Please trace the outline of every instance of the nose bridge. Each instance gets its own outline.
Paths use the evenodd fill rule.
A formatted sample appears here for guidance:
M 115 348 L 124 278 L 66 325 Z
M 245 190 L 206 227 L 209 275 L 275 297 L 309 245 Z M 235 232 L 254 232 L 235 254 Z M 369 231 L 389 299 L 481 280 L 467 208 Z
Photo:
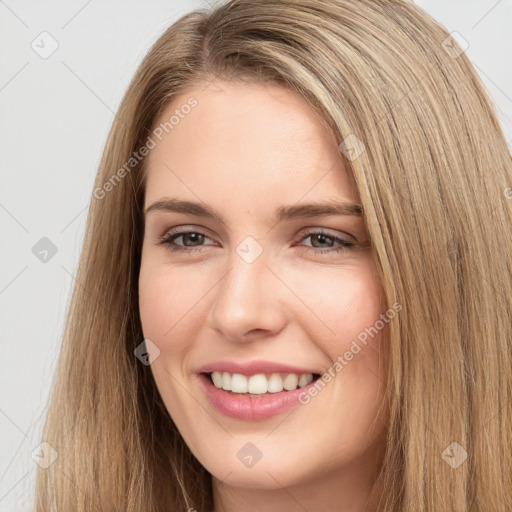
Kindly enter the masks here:
M 218 284 L 216 295 L 210 314 L 210 323 L 212 327 L 222 332 L 227 337 L 233 340 L 243 341 L 245 334 L 255 330 L 261 330 L 271 332 L 276 332 L 282 328 L 285 318 L 280 302 L 280 295 L 279 288 L 271 271 L 267 267 L 269 260 L 267 252 L 263 250 L 263 246 L 252 237 L 247 237 L 234 248 L 229 256 L 227 264 L 228 271 Z

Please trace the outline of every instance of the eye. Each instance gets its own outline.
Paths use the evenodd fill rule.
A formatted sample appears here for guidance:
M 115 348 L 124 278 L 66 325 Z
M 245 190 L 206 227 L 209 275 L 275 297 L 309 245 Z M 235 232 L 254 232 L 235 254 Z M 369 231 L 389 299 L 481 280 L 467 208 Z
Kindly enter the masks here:
M 165 245 L 167 249 L 173 252 L 189 252 L 200 251 L 203 245 L 205 240 L 212 240 L 206 235 L 198 231 L 171 231 L 165 235 L 160 241 L 161 244 Z
M 317 230 L 308 233 L 300 238 L 300 241 L 310 240 L 310 244 L 297 245 L 301 251 L 313 252 L 315 254 L 327 254 L 338 253 L 349 250 L 359 245 L 356 241 L 346 239 L 322 230 Z M 165 245 L 168 250 L 172 252 L 181 252 L 185 253 L 200 252 L 205 245 L 211 245 L 218 246 L 218 244 L 205 234 L 199 231 L 171 230 L 160 239 L 159 243 Z M 206 244 L 207 239 L 214 243 L 212 244 Z
M 321 230 L 308 233 L 300 239 L 303 241 L 309 239 L 310 239 L 311 245 L 303 245 L 301 250 L 311 250 L 316 253 L 329 253 L 346 251 L 355 246 L 358 245 L 357 242 L 342 238 L 336 235 Z

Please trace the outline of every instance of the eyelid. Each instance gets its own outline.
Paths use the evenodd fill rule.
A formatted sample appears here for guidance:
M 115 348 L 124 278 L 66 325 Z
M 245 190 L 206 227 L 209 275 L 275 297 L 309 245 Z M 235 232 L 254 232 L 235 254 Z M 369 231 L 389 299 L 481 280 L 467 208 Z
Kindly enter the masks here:
M 296 241 L 292 247 L 296 247 L 300 253 L 315 254 L 319 256 L 326 256 L 344 253 L 355 249 L 359 247 L 363 249 L 365 240 L 359 242 L 355 237 L 344 232 L 342 235 L 329 232 L 326 228 L 320 227 L 303 228 L 294 238 Z M 218 246 L 218 242 L 207 234 L 208 230 L 202 227 L 198 228 L 191 226 L 178 226 L 169 230 L 161 237 L 157 241 L 158 245 L 163 245 L 168 251 L 189 255 L 203 251 L 204 247 L 211 245 Z M 214 244 L 205 244 L 194 246 L 189 246 L 174 244 L 175 240 L 182 236 L 191 233 L 199 234 L 214 241 Z M 324 235 L 334 240 L 334 245 L 326 248 L 320 248 L 305 244 L 301 242 L 315 235 Z M 343 235 L 347 235 L 346 239 Z
M 300 240 L 309 235 L 316 234 L 323 234 L 332 237 L 336 238 L 340 238 L 347 237 L 346 241 L 356 244 L 358 243 L 358 239 L 354 236 L 344 231 L 339 231 L 329 228 L 314 226 L 309 226 L 311 227 L 306 227 L 300 230 L 296 236 Z
M 318 234 L 323 234 L 335 238 L 340 238 L 344 236 L 348 237 L 347 242 L 351 242 L 357 244 L 358 242 L 357 238 L 346 232 L 337 232 L 329 228 L 314 226 L 308 226 L 303 228 L 292 238 L 299 242 L 309 235 Z M 161 237 L 158 237 L 157 241 L 161 241 L 165 239 L 168 239 L 174 235 L 180 234 L 184 234 L 192 232 L 202 234 L 211 239 L 215 239 L 215 236 L 211 234 L 208 228 L 195 226 L 196 225 L 180 225 L 167 230 L 165 232 Z
M 209 238 L 215 239 L 215 235 L 213 235 L 211 231 L 206 228 L 201 226 L 201 227 L 193 225 L 180 225 L 166 230 L 164 234 L 157 239 L 160 240 L 169 238 L 173 235 L 190 233 L 191 232 L 203 234 Z

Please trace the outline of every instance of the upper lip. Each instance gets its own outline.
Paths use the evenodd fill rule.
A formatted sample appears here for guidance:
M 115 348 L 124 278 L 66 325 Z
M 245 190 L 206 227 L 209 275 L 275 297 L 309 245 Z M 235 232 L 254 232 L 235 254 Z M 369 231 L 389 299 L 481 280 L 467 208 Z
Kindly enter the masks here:
M 199 369 L 198 373 L 210 373 L 215 371 L 232 373 L 236 373 L 249 376 L 257 374 L 283 373 L 306 374 L 310 373 L 315 374 L 319 374 L 309 369 L 303 368 L 270 361 L 255 360 L 255 361 L 240 362 L 234 361 L 219 361 L 207 364 L 203 366 Z

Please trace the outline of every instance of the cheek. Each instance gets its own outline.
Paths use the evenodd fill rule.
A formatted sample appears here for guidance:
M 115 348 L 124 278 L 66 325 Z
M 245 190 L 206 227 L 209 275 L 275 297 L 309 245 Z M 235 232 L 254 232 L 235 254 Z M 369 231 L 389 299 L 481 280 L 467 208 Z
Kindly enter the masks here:
M 347 275 L 343 284 L 338 292 L 336 301 L 331 302 L 329 313 L 331 321 L 337 334 L 344 339 L 348 338 L 352 339 L 358 336 L 367 329 L 374 325 L 379 318 L 380 314 L 385 312 L 385 306 L 384 293 L 377 274 L 368 269 L 366 269 L 356 275 Z M 336 308 L 333 302 L 338 303 Z
M 387 364 L 387 323 L 381 320 L 386 314 L 386 304 L 384 292 L 379 276 L 373 264 L 366 265 L 336 272 L 336 278 L 328 279 L 318 279 L 307 287 L 309 298 L 315 306 L 315 310 L 330 330 L 318 328 L 318 321 L 315 330 L 303 323 L 303 328 L 328 357 L 332 364 L 324 375 L 330 390 L 330 401 L 339 405 L 325 412 L 324 419 L 330 425 L 329 430 L 333 436 L 340 431 L 348 438 L 352 437 L 355 446 L 370 440 L 369 429 L 381 403 L 385 389 Z M 385 410 L 381 419 L 385 422 Z M 338 414 L 340 409 L 344 411 L 342 415 Z M 320 332 L 327 334 L 319 337 Z
M 296 280 L 297 292 L 314 314 L 309 313 L 302 308 L 303 315 L 296 315 L 297 321 L 310 340 L 316 344 L 327 356 L 332 363 L 338 362 L 336 366 L 331 366 L 331 374 L 336 375 L 334 392 L 340 395 L 336 398 L 342 403 L 350 402 L 353 410 L 360 410 L 365 406 L 372 407 L 386 379 L 387 341 L 386 323 L 381 320 L 386 311 L 385 295 L 376 267 L 369 258 L 338 268 L 324 269 L 318 272 L 308 274 L 313 278 L 306 281 Z
M 186 354 L 193 346 L 192 341 L 197 338 L 197 330 L 202 325 L 197 316 L 202 314 L 200 297 L 206 293 L 197 286 L 191 286 L 195 281 L 188 271 L 173 269 L 167 265 L 149 262 L 142 263 L 139 281 L 139 306 L 142 328 L 145 339 L 150 339 L 159 349 L 159 356 L 151 365 L 151 370 L 162 399 L 173 418 L 179 418 L 183 409 L 191 406 L 186 396 L 180 399 L 183 384 L 179 385 L 182 373 L 187 360 Z
M 288 273 L 288 283 L 293 283 L 293 291 L 304 305 L 296 308 L 303 313 L 296 318 L 302 325 L 304 330 L 310 333 L 313 339 L 339 347 L 373 325 L 385 311 L 386 307 L 384 292 L 376 269 L 369 256 L 342 266 L 327 268 L 317 268 L 315 272 L 310 271 L 292 274 Z
M 157 344 L 161 351 L 167 351 L 178 352 L 190 345 L 194 328 L 197 328 L 203 324 L 197 320 L 198 316 L 202 314 L 206 303 L 204 299 L 211 284 L 203 278 L 198 279 L 198 273 L 193 273 L 183 268 L 176 269 L 160 264 L 152 265 L 150 261 L 146 264 L 142 263 L 139 281 L 139 307 L 142 327 L 145 338 L 149 338 Z
M 165 333 L 171 326 L 171 319 L 168 313 L 174 309 L 173 298 L 168 287 L 169 281 L 162 272 L 155 268 L 142 264 L 139 280 L 139 307 L 141 320 L 143 331 L 145 337 L 154 340 L 161 339 Z
M 337 268 L 319 267 L 313 272 L 311 268 L 282 268 L 282 275 L 290 290 L 281 290 L 282 284 L 276 282 L 275 287 L 269 286 L 269 297 L 282 302 L 289 314 L 289 320 L 303 324 L 304 331 L 313 335 L 312 339 L 336 339 L 337 344 L 342 340 L 350 340 L 374 324 L 385 309 L 384 295 L 376 269 L 369 257 L 352 264 Z M 162 342 L 167 339 L 173 339 L 175 344 L 184 338 L 190 340 L 191 329 L 202 324 L 199 317 L 206 315 L 207 297 L 216 282 L 217 272 L 209 272 L 207 268 L 191 270 L 185 267 L 173 268 L 143 260 L 139 280 L 139 306 L 144 337 Z

